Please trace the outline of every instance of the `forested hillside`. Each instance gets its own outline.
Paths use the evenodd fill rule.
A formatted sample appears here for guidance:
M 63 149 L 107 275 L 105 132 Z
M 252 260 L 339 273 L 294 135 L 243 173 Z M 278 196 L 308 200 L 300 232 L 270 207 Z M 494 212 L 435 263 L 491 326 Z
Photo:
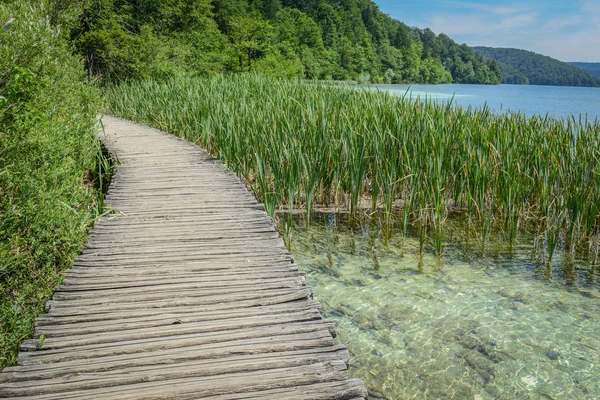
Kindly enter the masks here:
M 502 83 L 511 84 L 550 85 L 559 86 L 588 86 L 596 87 L 600 86 L 600 79 L 579 68 L 549 57 L 525 50 L 507 48 L 473 47 L 476 52 L 488 59 L 493 59 L 498 61 L 502 75 Z
M 79 15 L 78 22 L 71 30 L 71 39 L 78 52 L 83 56 L 89 75 L 112 81 L 149 77 L 160 78 L 174 75 L 181 72 L 208 75 L 226 72 L 255 71 L 277 76 L 330 80 L 351 80 L 378 82 L 455 83 L 500 83 L 500 71 L 495 61 L 485 60 L 465 45 L 459 45 L 444 34 L 436 35 L 431 30 L 412 28 L 382 13 L 372 0 L 143 0 L 79 0 L 74 3 Z
M 576 62 L 569 62 L 568 64 L 584 70 L 592 75 L 596 76 L 596 77 L 600 78 L 600 63 L 577 62 Z

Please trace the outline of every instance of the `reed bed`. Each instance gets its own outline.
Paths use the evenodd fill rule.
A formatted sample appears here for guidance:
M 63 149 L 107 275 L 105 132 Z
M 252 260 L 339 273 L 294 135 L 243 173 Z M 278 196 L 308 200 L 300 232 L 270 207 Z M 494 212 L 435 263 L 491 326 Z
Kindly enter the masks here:
M 246 181 L 272 215 L 278 210 L 305 209 L 308 214 L 317 206 L 334 207 L 356 213 L 367 198 L 373 208 L 381 209 L 383 226 L 398 228 L 405 236 L 408 229 L 417 229 L 422 249 L 428 241 L 440 256 L 443 252 L 445 222 L 450 212 L 459 212 L 467 219 L 484 249 L 493 225 L 501 228 L 506 240 L 514 243 L 523 229 L 536 232 L 538 247 L 543 248 L 549 267 L 558 245 L 573 251 L 583 243 L 587 245 L 586 255 L 595 272 L 598 256 L 600 204 L 600 123 L 580 117 L 566 120 L 537 116 L 529 118 L 519 113 L 494 114 L 488 108 L 468 109 L 435 102 L 419 102 L 382 92 L 323 84 L 286 81 L 251 75 L 240 75 L 207 79 L 181 77 L 163 82 L 149 81 L 110 86 L 105 90 L 106 112 L 140 122 L 178 135 L 205 148 Z

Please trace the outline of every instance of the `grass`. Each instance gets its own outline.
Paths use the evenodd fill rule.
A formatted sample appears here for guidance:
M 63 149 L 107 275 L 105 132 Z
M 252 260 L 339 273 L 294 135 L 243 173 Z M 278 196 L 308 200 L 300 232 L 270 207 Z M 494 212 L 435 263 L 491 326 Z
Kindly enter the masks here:
M 600 126 L 598 122 L 575 117 L 565 120 L 537 116 L 530 118 L 518 113 L 496 115 L 486 108 L 468 109 L 432 102 L 417 102 L 379 92 L 245 75 L 207 79 L 179 78 L 160 83 L 150 81 L 108 87 L 105 92 L 105 108 L 108 113 L 148 124 L 199 144 L 241 176 L 264 203 L 269 213 L 303 207 L 309 215 L 316 205 L 335 207 L 356 213 L 365 197 L 385 214 L 383 225 L 400 224 L 405 235 L 409 226 L 417 227 L 422 247 L 430 240 L 439 256 L 443 254 L 444 228 L 449 212 L 461 212 L 477 235 L 484 252 L 492 226 L 500 226 L 506 241 L 515 242 L 523 229 L 536 231 L 549 266 L 560 242 L 589 242 L 589 258 L 596 258 L 600 210 Z

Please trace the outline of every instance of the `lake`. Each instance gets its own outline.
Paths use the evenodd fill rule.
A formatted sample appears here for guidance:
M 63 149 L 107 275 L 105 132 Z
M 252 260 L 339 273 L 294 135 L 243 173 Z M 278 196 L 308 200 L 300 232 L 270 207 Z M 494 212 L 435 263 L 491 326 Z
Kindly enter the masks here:
M 600 88 L 549 86 L 519 85 L 478 85 L 456 84 L 438 85 L 371 85 L 370 88 L 387 91 L 400 95 L 406 94 L 411 97 L 422 99 L 428 98 L 446 102 L 452 99 L 457 104 L 464 106 L 483 107 L 486 103 L 494 112 L 502 112 L 507 110 L 523 112 L 530 116 L 535 114 L 566 118 L 572 115 L 587 115 L 589 119 L 600 118 Z

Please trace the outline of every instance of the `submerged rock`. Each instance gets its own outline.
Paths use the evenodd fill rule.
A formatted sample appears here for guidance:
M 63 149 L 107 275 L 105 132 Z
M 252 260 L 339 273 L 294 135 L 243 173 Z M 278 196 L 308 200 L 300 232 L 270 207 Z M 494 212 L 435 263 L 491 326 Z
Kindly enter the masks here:
M 553 350 L 549 350 L 545 352 L 545 355 L 551 360 L 558 360 L 559 356 L 559 354 L 555 351 Z
M 379 323 L 376 317 L 370 314 L 364 313 L 356 313 L 353 318 L 354 323 L 358 326 L 360 330 L 379 330 L 380 328 Z
M 526 298 L 524 293 L 508 288 L 506 288 L 497 292 L 499 295 L 503 297 L 519 303 L 527 304 Z
M 378 314 L 378 318 L 390 324 L 395 324 L 403 321 L 419 319 L 419 315 L 414 307 L 409 306 L 395 303 L 389 303 L 382 307 Z
M 482 379 L 484 384 L 488 383 L 495 378 L 495 374 L 494 363 L 487 358 L 476 351 L 471 350 L 469 351 L 463 351 L 460 355 L 464 360 L 468 366 L 478 374 Z
M 555 300 L 549 304 L 549 308 L 552 308 L 560 310 L 564 312 L 570 311 L 569 310 L 569 306 L 560 300 Z

